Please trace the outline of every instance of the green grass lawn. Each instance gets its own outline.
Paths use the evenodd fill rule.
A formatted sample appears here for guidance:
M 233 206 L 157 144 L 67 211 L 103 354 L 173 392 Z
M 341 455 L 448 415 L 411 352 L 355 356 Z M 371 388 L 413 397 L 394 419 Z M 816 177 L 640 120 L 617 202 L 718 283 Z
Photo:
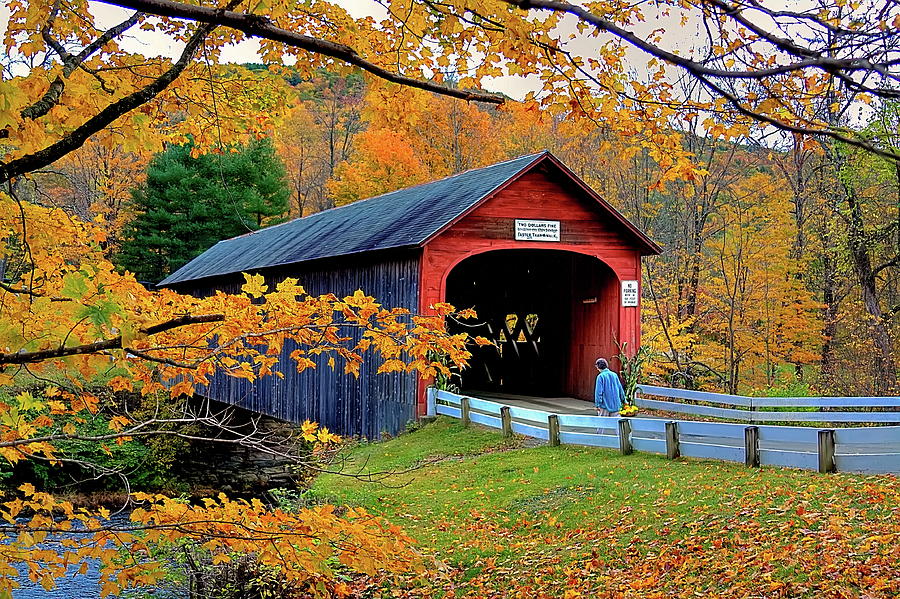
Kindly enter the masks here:
M 316 481 L 313 492 L 336 502 L 363 507 L 401 526 L 417 541 L 421 551 L 442 561 L 448 569 L 431 568 L 432 576 L 406 579 L 390 591 L 417 595 L 489 597 L 710 597 L 895 597 L 900 595 L 900 488 L 897 478 L 833 475 L 767 468 L 752 470 L 722 462 L 673 460 L 645 454 L 622 455 L 605 449 L 545 446 L 525 448 L 483 428 L 463 429 L 457 420 L 443 419 L 388 442 L 358 446 L 349 456 L 344 472 L 401 472 L 374 482 L 330 474 Z

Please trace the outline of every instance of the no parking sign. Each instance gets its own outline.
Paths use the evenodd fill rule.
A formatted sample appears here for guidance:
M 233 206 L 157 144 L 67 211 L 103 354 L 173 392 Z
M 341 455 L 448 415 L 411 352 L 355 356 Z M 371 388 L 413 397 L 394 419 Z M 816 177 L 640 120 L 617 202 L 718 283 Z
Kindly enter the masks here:
M 639 286 L 638 281 L 622 281 L 622 297 L 621 301 L 623 307 L 634 307 L 638 306 L 639 294 Z

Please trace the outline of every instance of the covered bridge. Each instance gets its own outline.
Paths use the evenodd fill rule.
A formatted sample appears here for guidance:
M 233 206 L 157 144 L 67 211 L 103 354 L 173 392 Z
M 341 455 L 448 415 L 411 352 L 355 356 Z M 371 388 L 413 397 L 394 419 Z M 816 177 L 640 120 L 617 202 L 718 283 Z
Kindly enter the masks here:
M 462 376 L 461 389 L 475 395 L 478 391 L 592 399 L 595 358 L 616 355 L 616 340 L 636 349 L 640 339 L 640 257 L 658 253 L 660 248 L 548 152 L 541 152 L 353 203 L 220 242 L 159 283 L 185 293 L 207 294 L 219 289 L 236 293 L 243 281 L 242 272 L 260 272 L 271 283 L 295 276 L 310 294 L 350 295 L 359 288 L 385 305 L 427 314 L 432 303 L 447 301 L 459 308 L 475 307 L 480 324 L 468 331 L 492 339 L 498 347 L 481 347 Z M 285 378 L 268 377 L 254 383 L 221 376 L 206 390 L 211 398 L 291 421 L 315 420 L 340 433 L 377 437 L 384 431 L 394 434 L 425 411 L 424 382 L 405 372 L 376 375 L 377 357 L 366 357 L 359 380 L 326 367 L 298 373 L 287 363 L 292 347 L 285 347 L 283 357 Z

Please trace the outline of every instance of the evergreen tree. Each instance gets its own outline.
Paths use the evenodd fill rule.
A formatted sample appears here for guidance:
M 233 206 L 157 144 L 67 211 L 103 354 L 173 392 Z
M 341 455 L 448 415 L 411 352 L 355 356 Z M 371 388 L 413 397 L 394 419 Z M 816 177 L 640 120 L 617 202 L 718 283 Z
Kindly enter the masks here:
M 136 215 L 124 228 L 122 247 L 113 260 L 120 269 L 131 271 L 141 281 L 157 282 L 219 241 L 254 230 L 277 221 L 287 213 L 289 192 L 285 178 L 285 169 L 269 140 L 263 139 L 227 149 L 219 154 L 193 155 L 193 144 L 173 145 L 155 156 L 149 164 L 146 182 L 132 192 Z

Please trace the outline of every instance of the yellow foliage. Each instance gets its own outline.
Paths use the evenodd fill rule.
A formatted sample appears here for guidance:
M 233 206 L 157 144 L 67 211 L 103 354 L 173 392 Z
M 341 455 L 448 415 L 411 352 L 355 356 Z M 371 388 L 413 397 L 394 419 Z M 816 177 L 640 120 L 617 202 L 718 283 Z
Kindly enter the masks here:
M 813 364 L 819 358 L 817 350 L 821 343 L 821 307 L 798 275 L 807 266 L 790 255 L 796 227 L 790 217 L 789 194 L 769 175 L 758 173 L 737 180 L 726 189 L 730 199 L 720 207 L 721 225 L 694 259 L 702 261 L 693 315 L 678 310 L 687 274 L 654 275 L 656 301 L 645 302 L 643 337 L 656 356 L 648 367 L 648 373 L 681 384 L 705 386 L 711 389 L 737 392 L 739 388 L 764 388 L 773 384 L 776 369 L 783 364 Z
M 401 134 L 387 129 L 370 129 L 358 136 L 356 147 L 356 157 L 353 161 L 341 163 L 335 170 L 335 178 L 328 182 L 328 189 L 336 205 L 343 205 L 427 181 L 431 177 L 411 145 Z
M 0 237 L 8 241 L 9 271 L 0 295 L 0 368 L 9 373 L 21 362 L 38 374 L 55 365 L 78 372 L 87 380 L 114 367 L 119 373 L 110 384 L 117 389 L 139 388 L 144 395 L 164 390 L 173 396 L 190 395 L 216 371 L 251 380 L 273 374 L 279 351 L 288 340 L 298 344 L 292 355 L 299 370 L 316 366 L 309 356 L 326 353 L 343 359 L 346 372 L 357 374 L 365 351 L 382 356 L 389 370 L 398 367 L 430 377 L 447 367 L 427 356 L 443 356 L 461 367 L 469 359 L 465 336 L 448 334 L 443 317 L 412 317 L 404 310 L 386 308 L 361 291 L 340 299 L 332 295 L 308 296 L 295 278 L 284 280 L 271 292 L 260 275 L 246 275 L 242 294 L 194 298 L 168 290 L 148 291 L 129 274 L 117 274 L 96 241 L 98 225 L 78 220 L 59 210 L 19 201 L 0 193 Z M 28 485 L 21 487 L 27 501 L 7 503 L 0 516 L 13 520 L 22 508 L 37 512 L 12 544 L 0 544 L 0 569 L 11 563 L 30 563 L 32 576 L 49 584 L 66 573 L 66 564 L 90 558 L 102 561 L 101 593 L 112 594 L 125 587 L 154 584 L 162 574 L 161 566 L 149 559 L 149 544 L 175 543 L 184 538 L 202 539 L 213 557 L 239 551 L 257 554 L 264 564 L 274 564 L 316 596 L 327 595 L 332 581 L 329 560 L 335 557 L 345 566 L 365 573 L 406 568 L 414 563 L 403 534 L 359 510 L 339 519 L 326 506 L 292 515 L 222 498 L 201 508 L 164 498 L 146 498 L 152 505 L 132 514 L 138 527 L 152 527 L 141 537 L 128 533 L 107 534 L 81 536 L 77 548 L 65 555 L 34 549 L 45 527 L 70 526 L 75 520 L 99 531 L 109 527 L 83 512 L 58 524 L 48 519 L 56 500 Z M 85 421 L 101 409 L 100 399 L 72 382 L 74 389 L 47 388 L 43 396 L 27 391 L 16 396 L 10 405 L 0 405 L 0 456 L 11 463 L 24 459 L 44 459 L 53 464 L 58 459 L 56 445 L 79 434 L 72 420 Z M 112 443 L 123 441 L 141 425 L 118 415 L 109 422 L 109 433 L 94 439 L 109 456 Z M 339 437 L 313 423 L 303 423 L 301 437 L 317 446 L 339 443 Z M 121 547 L 140 560 L 140 565 L 126 565 L 119 561 Z M 14 586 L 14 579 L 0 581 L 0 593 Z M 59 416 L 72 417 L 61 427 Z M 352 330 L 363 332 L 355 343 Z M 442 315 L 453 310 L 442 306 Z
M 256 274 L 252 275 L 244 273 L 245 283 L 241 288 L 242 291 L 253 298 L 260 298 L 267 292 L 268 288 L 264 283 L 264 276 Z
M 99 584 L 102 596 L 118 595 L 123 589 L 154 586 L 165 576 L 164 566 L 152 555 L 151 548 L 177 547 L 185 539 L 190 539 L 208 555 L 213 563 L 226 563 L 232 554 L 253 553 L 260 564 L 274 568 L 288 581 L 307 591 L 312 597 L 328 597 L 341 592 L 332 576 L 334 560 L 354 572 L 372 575 L 379 571 L 397 573 L 421 568 L 420 557 L 410 550 L 411 540 L 397 527 L 358 508 L 348 510 L 344 516 L 336 516 L 333 506 L 322 506 L 291 512 L 267 508 L 259 501 L 230 500 L 223 495 L 205 499 L 201 505 L 192 505 L 180 500 L 138 493 L 133 496 L 138 503 L 126 524 L 111 525 L 103 521 L 110 515 L 108 510 L 101 510 L 97 517 L 35 490 L 32 485 L 22 485 L 22 497 L 0 504 L 0 517 L 11 523 L 22 513 L 29 514 L 16 538 L 0 545 L 0 571 L 12 572 L 8 565 L 27 564 L 30 577 L 49 589 L 55 587 L 55 580 L 66 575 L 69 565 L 94 561 L 100 563 Z M 36 549 L 49 533 L 60 533 L 72 530 L 74 523 L 91 532 L 79 535 L 67 543 L 66 551 Z M 0 594 L 17 588 L 16 576 L 3 576 L 0 580 Z M 68 519 L 60 522 L 55 518 L 58 513 L 65 513 Z M 319 436 L 332 437 L 323 428 Z

